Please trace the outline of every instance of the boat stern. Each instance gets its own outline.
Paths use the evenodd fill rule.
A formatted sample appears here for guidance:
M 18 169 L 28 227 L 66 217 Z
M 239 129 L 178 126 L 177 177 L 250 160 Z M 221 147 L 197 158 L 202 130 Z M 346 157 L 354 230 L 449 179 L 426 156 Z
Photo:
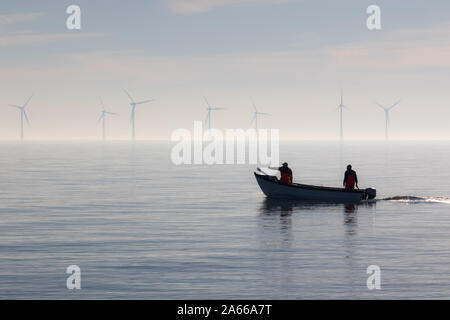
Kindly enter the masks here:
M 365 196 L 366 194 L 366 199 L 369 200 L 374 199 L 376 196 L 376 189 L 372 188 L 367 188 L 364 190 Z

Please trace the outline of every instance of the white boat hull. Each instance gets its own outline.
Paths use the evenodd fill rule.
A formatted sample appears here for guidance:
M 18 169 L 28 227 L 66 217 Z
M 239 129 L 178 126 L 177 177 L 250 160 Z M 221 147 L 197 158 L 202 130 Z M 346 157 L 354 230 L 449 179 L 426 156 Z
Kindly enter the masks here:
M 364 190 L 357 190 L 351 191 L 340 188 L 322 187 L 299 184 L 281 184 L 274 176 L 262 175 L 254 173 L 257 181 L 261 189 L 266 196 L 270 198 L 288 199 L 292 199 L 304 201 L 321 202 L 356 203 L 366 199 L 374 199 L 376 192 L 374 189 L 369 189 L 373 192 L 367 192 L 368 189 Z

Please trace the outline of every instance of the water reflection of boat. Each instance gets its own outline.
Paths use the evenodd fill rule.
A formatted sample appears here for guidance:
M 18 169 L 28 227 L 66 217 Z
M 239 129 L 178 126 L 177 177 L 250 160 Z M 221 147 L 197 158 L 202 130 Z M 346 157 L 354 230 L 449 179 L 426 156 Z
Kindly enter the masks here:
M 351 235 L 356 234 L 357 220 L 357 215 L 358 205 L 352 204 L 345 204 L 344 207 L 344 224 L 347 228 L 346 230 L 347 234 Z
M 289 199 L 295 199 L 304 201 L 319 202 L 357 203 L 363 200 L 376 198 L 376 190 L 371 188 L 350 191 L 342 188 L 325 187 L 300 184 L 283 184 L 278 181 L 275 176 L 265 175 L 259 174 L 255 172 L 254 175 L 261 189 L 266 196 L 270 198 Z
M 260 210 L 261 214 L 269 214 L 273 213 L 280 214 L 291 214 L 295 205 L 295 203 L 291 201 L 275 199 L 267 198 L 266 197 L 262 203 Z
M 265 197 L 263 201 L 259 210 L 262 215 L 280 214 L 283 215 L 291 214 L 295 211 L 299 211 L 310 210 L 320 208 L 335 208 L 342 205 L 337 203 L 328 203 L 306 202 L 301 200 L 289 199 L 281 199 Z
M 347 213 L 354 213 L 356 211 L 356 207 L 355 204 L 345 204 L 344 207 L 344 212 Z

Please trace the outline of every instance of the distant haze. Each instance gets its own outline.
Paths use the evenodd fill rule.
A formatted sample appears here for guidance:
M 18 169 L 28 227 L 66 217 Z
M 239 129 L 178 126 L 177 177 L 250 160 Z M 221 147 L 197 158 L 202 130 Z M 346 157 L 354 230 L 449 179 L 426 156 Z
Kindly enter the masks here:
M 19 112 L 7 104 L 22 104 L 35 93 L 27 109 L 30 125 L 24 127 L 25 140 L 102 140 L 102 127 L 97 121 L 101 114 L 100 97 L 109 111 L 120 114 L 106 119 L 106 140 L 129 140 L 131 136 L 129 100 L 121 88 L 126 88 L 137 101 L 152 99 L 156 101 L 136 106 L 136 140 L 169 140 L 173 130 L 179 128 L 192 129 L 194 120 L 204 120 L 206 115 L 205 95 L 212 105 L 227 109 L 211 115 L 211 126 L 221 129 L 232 128 L 248 128 L 253 115 L 252 98 L 260 111 L 272 114 L 260 118 L 259 128 L 278 128 L 282 139 L 329 140 L 339 138 L 339 117 L 340 89 L 344 91 L 344 140 L 384 140 L 384 112 L 374 104 L 390 105 L 401 99 L 401 103 L 390 112 L 390 135 L 391 140 L 450 140 L 450 93 L 448 89 L 450 77 L 450 1 L 434 0 L 433 5 L 421 0 L 386 1 L 345 0 L 341 1 L 271 0 L 182 0 L 156 1 L 82 0 L 76 2 L 81 8 L 82 30 L 66 29 L 66 8 L 73 3 L 68 1 L 3 1 L 0 5 L 0 140 L 15 140 L 19 138 Z M 381 8 L 382 30 L 369 31 L 366 26 L 366 7 L 375 3 Z

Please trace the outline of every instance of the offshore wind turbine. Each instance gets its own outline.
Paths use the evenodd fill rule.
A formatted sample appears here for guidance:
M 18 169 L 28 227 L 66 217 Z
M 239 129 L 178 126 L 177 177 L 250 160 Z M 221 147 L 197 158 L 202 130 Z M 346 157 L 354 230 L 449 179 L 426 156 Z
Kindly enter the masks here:
M 401 100 L 400 100 L 388 107 L 386 107 L 376 102 L 376 105 L 383 109 L 385 113 L 385 140 L 388 141 L 389 137 L 388 138 L 388 133 L 390 122 L 389 115 L 389 111 L 395 107 Z
M 346 108 L 347 108 L 343 103 L 343 91 L 341 88 L 341 92 L 340 103 L 338 107 L 340 116 L 340 140 L 342 143 L 343 139 L 343 109 Z
M 255 122 L 255 130 L 258 131 L 258 116 L 261 115 L 271 115 L 268 113 L 259 112 L 252 98 L 251 100 L 254 110 L 253 117 L 251 121 L 251 123 Z
M 204 95 L 204 99 L 207 105 L 207 114 L 205 120 L 208 124 L 208 130 L 211 129 L 211 111 L 216 110 L 223 110 L 226 108 L 218 107 L 212 107 L 209 103 L 205 96 Z
M 19 109 L 20 113 L 20 138 L 22 141 L 24 137 L 23 132 L 23 118 L 24 120 L 24 117 L 29 125 L 29 120 L 26 113 L 25 108 L 28 104 L 33 96 L 32 94 L 29 99 L 25 102 L 25 104 L 21 106 L 17 105 L 10 104 L 7 106 L 13 107 Z
M 135 109 L 136 105 L 143 104 L 153 101 L 154 101 L 154 99 L 144 100 L 145 101 L 135 102 L 134 100 L 131 96 L 127 91 L 128 90 L 123 89 L 123 90 L 129 98 L 131 100 L 130 105 L 132 109 L 131 110 L 131 119 L 132 137 L 131 135 L 132 141 L 135 141 Z
M 102 99 L 100 99 L 101 104 L 102 108 L 102 110 L 100 118 L 99 117 L 98 122 L 102 121 L 102 140 L 105 141 L 105 115 L 119 115 L 116 113 L 110 112 L 105 110 L 105 107 Z

